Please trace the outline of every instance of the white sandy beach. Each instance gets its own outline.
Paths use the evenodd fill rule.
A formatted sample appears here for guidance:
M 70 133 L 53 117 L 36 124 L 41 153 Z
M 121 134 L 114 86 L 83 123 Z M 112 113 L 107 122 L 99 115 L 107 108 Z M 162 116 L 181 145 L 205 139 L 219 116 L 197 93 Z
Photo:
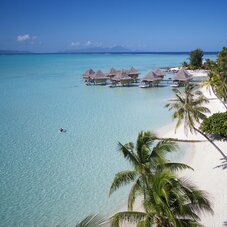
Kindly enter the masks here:
M 220 158 L 223 158 L 218 151 L 208 142 L 203 142 L 201 143 L 194 143 L 189 145 L 190 147 L 188 151 L 183 160 L 183 162 L 193 167 L 194 171 L 184 171 L 181 175 L 190 179 L 194 183 L 201 189 L 207 191 L 213 204 L 214 215 L 201 215 L 201 222 L 204 226 L 209 227 L 216 227 L 223 226 L 223 224 L 227 219 L 227 170 L 223 170 L 222 168 L 213 168 L 221 164 Z M 204 140 L 204 137 L 198 134 L 194 135 L 189 134 L 188 136 L 185 135 L 183 127 L 180 127 L 177 131 L 175 135 L 174 131 L 175 123 L 173 123 L 161 129 L 162 130 L 158 134 L 163 137 L 171 137 L 181 139 L 199 139 Z M 211 112 L 211 114 L 225 111 L 224 107 L 216 97 L 212 93 L 212 95 L 204 89 L 202 89 L 205 96 L 211 100 L 207 105 Z M 221 148 L 223 152 L 227 155 L 227 142 L 219 141 L 214 142 Z
M 194 77 L 207 77 L 207 75 L 209 72 L 209 70 L 187 70 L 188 74 L 189 73 Z
M 222 157 L 218 151 L 208 142 L 202 142 L 200 143 L 188 143 L 188 147 L 187 152 L 183 158 L 182 162 L 187 164 L 191 166 L 194 170 L 194 171 L 189 170 L 181 172 L 180 176 L 188 178 L 193 183 L 201 189 L 209 193 L 209 197 L 212 202 L 214 213 L 214 215 L 206 214 L 201 214 L 201 223 L 206 227 L 219 227 L 223 226 L 223 222 L 227 222 L 227 168 L 225 171 L 221 168 L 213 168 L 221 164 L 221 159 Z M 172 123 L 162 128 L 156 132 L 158 136 L 165 138 L 165 137 L 169 137 L 181 139 L 188 139 L 205 140 L 205 138 L 199 134 L 193 135 L 189 133 L 188 136 L 185 135 L 183 126 L 178 129 L 176 133 L 174 132 L 175 126 L 175 122 Z M 226 110 L 215 96 L 204 89 L 202 91 L 206 97 L 210 100 L 207 106 L 211 111 L 210 115 L 217 112 L 222 112 Z M 227 156 L 227 142 L 221 141 L 214 141 L 221 149 Z M 143 210 L 140 198 L 135 203 L 134 210 Z M 127 223 L 122 223 L 124 227 L 134 226 L 134 225 Z M 120 211 L 126 210 L 128 208 L 124 207 Z
M 199 69 L 195 70 L 185 70 L 190 74 L 195 78 L 198 77 L 201 77 L 206 78 L 209 72 L 209 70 Z M 170 71 L 174 73 L 175 72 L 179 71 L 179 70 L 183 68 L 177 67 L 172 67 L 174 68 L 170 68 Z

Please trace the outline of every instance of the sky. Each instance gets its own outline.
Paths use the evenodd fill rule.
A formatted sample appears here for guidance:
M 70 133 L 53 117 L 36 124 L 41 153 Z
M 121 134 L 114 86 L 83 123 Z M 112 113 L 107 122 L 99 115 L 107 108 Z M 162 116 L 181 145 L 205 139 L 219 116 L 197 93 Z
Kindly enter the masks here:
M 223 46 L 227 46 L 227 0 L 0 0 L 0 50 L 23 50 L 37 52 L 54 52 L 95 47 L 111 47 L 120 45 L 131 50 L 148 51 L 189 51 L 196 48 L 201 48 L 205 51 L 219 51 Z

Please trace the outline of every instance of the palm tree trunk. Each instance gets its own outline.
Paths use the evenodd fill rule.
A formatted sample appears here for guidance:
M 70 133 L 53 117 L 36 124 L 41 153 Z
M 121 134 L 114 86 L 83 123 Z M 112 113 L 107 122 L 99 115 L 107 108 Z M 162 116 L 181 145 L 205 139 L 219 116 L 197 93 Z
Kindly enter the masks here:
M 218 96 L 212 86 L 211 87 L 211 88 L 214 94 L 224 106 L 227 111 L 227 106 L 226 106 L 224 101 Z
M 205 142 L 208 140 L 188 140 L 173 138 L 168 138 L 156 137 L 153 139 L 158 140 L 167 140 L 177 142 L 193 143 L 201 142 Z
M 201 134 L 203 136 L 216 148 L 226 161 L 227 161 L 227 157 L 226 156 L 216 144 L 205 134 L 201 131 L 195 127 L 193 125 L 193 129 L 197 132 Z

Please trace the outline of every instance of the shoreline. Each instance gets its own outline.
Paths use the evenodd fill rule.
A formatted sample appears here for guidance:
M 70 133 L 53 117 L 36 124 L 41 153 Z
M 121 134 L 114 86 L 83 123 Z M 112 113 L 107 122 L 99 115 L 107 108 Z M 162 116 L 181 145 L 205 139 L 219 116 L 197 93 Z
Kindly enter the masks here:
M 213 206 L 214 214 L 213 216 L 209 214 L 200 214 L 201 224 L 207 227 L 223 226 L 223 223 L 227 221 L 227 195 L 226 190 L 227 174 L 227 170 L 223 170 L 222 168 L 215 168 L 216 166 L 221 164 L 221 156 L 217 150 L 207 141 L 202 143 L 184 143 L 188 145 L 183 155 L 178 161 L 187 164 L 192 167 L 195 171 L 189 170 L 182 171 L 177 175 L 188 179 L 194 183 L 199 189 L 204 190 L 208 193 L 210 199 Z M 175 134 L 175 122 L 171 122 L 155 131 L 157 136 L 166 137 L 176 138 L 181 139 L 195 139 L 199 140 L 205 138 L 199 134 L 192 134 L 188 133 L 187 137 L 184 132 L 184 128 L 180 125 Z M 210 93 L 204 89 L 201 89 L 203 93 L 210 101 L 205 105 L 210 109 L 211 113 L 207 116 L 209 116 L 217 112 L 224 112 L 225 110 L 220 102 L 215 95 Z M 227 142 L 223 141 L 214 141 L 223 151 L 227 156 Z M 135 210 L 141 211 L 142 209 L 141 199 L 136 199 L 134 209 Z M 122 226 L 134 226 L 127 223 L 122 223 Z M 123 211 L 128 206 L 124 206 L 118 211 Z M 181 152 L 179 148 L 179 152 Z
M 207 227 L 223 226 L 223 223 L 227 221 L 227 192 L 226 194 L 227 171 L 220 168 L 215 168 L 216 166 L 221 164 L 221 159 L 222 157 L 216 149 L 207 141 L 203 143 L 188 143 L 188 147 L 181 161 L 186 164 L 190 165 L 195 171 L 187 170 L 182 171 L 179 175 L 189 179 L 197 186 L 202 190 L 205 190 L 208 194 L 211 201 L 213 205 L 214 215 L 202 214 L 200 215 L 201 219 L 201 224 Z M 157 133 L 159 134 L 161 133 L 163 137 L 169 137 L 185 139 L 205 139 L 200 134 L 193 135 L 189 133 L 186 137 L 182 125 L 174 134 L 175 125 L 174 121 L 160 129 Z M 221 103 L 214 94 L 203 88 L 201 90 L 205 96 L 210 100 L 205 106 L 210 109 L 211 113 L 207 115 L 209 116 L 217 112 L 224 112 L 225 110 Z M 223 152 L 227 155 L 227 150 L 226 152 L 227 145 L 227 141 L 217 141 L 216 139 L 215 143 L 221 148 Z

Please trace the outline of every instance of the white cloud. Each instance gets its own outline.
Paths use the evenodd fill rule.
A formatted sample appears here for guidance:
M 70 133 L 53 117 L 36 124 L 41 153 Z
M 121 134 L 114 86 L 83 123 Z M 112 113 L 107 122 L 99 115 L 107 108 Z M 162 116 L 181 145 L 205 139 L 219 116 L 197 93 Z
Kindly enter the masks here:
M 33 44 L 37 43 L 37 36 L 32 36 L 29 34 L 21 34 L 23 35 L 18 35 L 17 37 L 17 41 L 20 42 L 25 42 L 31 44 Z
M 85 45 L 88 46 L 89 46 L 93 43 L 91 41 L 87 41 Z
M 31 39 L 30 35 L 29 34 L 25 34 L 23 35 L 18 35 L 17 38 L 18 43 L 19 42 L 23 42 Z
M 71 46 L 79 46 L 80 44 L 80 42 L 71 42 Z

